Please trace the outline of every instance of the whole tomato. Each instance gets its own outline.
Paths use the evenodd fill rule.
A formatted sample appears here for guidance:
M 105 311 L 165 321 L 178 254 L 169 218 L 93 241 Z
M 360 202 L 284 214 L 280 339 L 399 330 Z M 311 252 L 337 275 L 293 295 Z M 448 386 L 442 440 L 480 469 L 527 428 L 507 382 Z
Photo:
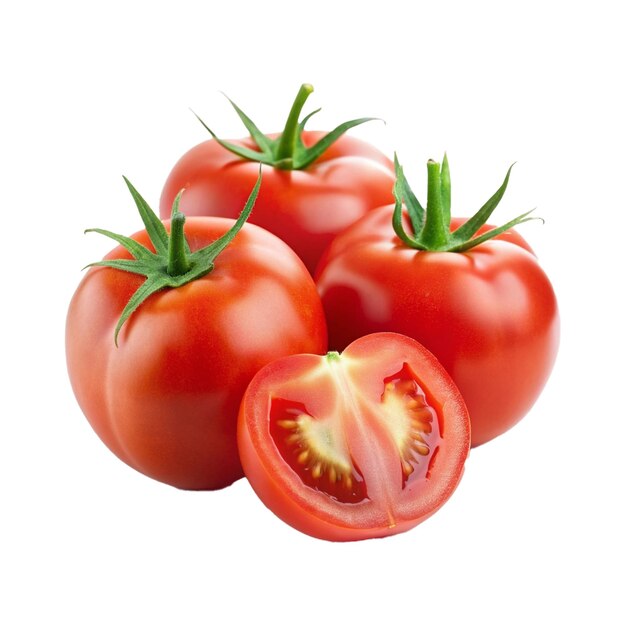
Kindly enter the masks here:
M 509 173 L 500 188 L 473 218 L 450 220 L 450 185 L 448 164 L 445 158 L 442 166 L 432 161 L 428 164 L 429 178 L 428 203 L 425 210 L 418 202 L 397 164 L 396 204 L 373 211 L 335 240 L 320 265 L 316 281 L 327 317 L 330 349 L 340 350 L 358 337 L 380 331 L 392 331 L 405 334 L 419 341 L 440 360 L 460 389 L 470 412 L 473 447 L 487 442 L 510 428 L 528 412 L 547 381 L 557 354 L 559 338 L 559 316 L 554 290 L 529 246 L 519 234 L 508 229 L 531 218 L 526 214 L 496 229 L 485 224 L 500 200 L 508 183 Z M 402 213 L 402 199 L 407 205 Z
M 266 506 L 286 522 L 302 532 L 327 540 L 344 541 L 381 537 L 406 531 L 432 515 L 447 501 L 460 481 L 470 444 L 469 415 L 459 391 L 436 358 L 412 338 L 393 333 L 376 333 L 356 340 L 341 354 L 332 351 L 325 356 L 306 354 L 289 356 L 270 363 L 257 373 L 247 389 L 241 405 L 238 428 L 238 444 L 247 479 Z
M 257 187 L 237 223 L 225 218 L 191 218 L 186 221 L 175 200 L 171 223 L 163 224 L 129 183 L 147 229 L 128 238 L 101 231 L 121 244 L 87 272 L 71 300 L 66 325 L 66 350 L 69 375 L 79 405 L 99 437 L 124 462 L 154 479 L 185 489 L 217 489 L 228 485 L 243 475 L 236 444 L 236 426 L 239 403 L 249 381 L 261 367 L 279 357 L 300 352 L 324 353 L 326 346 L 326 328 L 321 305 L 312 280 L 299 258 L 280 239 L 253 224 L 242 226 L 252 206 Z
M 184 188 L 181 209 L 188 215 L 210 215 L 236 217 L 257 175 L 259 162 L 264 164 L 264 181 L 250 221 L 277 235 L 296 251 L 312 274 L 323 251 L 336 235 L 371 209 L 393 201 L 393 166 L 390 160 L 376 148 L 360 140 L 343 135 L 347 129 L 374 118 L 361 118 L 344 123 L 329 133 L 303 130 L 310 115 L 298 122 L 302 107 L 313 88 L 307 84 L 301 87 L 283 131 L 279 134 L 264 135 L 236 105 L 232 103 L 250 133 L 250 138 L 232 141 L 221 140 L 207 127 L 213 138 L 192 148 L 176 163 L 165 183 L 161 198 L 160 209 L 163 217 L 169 214 L 175 196 Z

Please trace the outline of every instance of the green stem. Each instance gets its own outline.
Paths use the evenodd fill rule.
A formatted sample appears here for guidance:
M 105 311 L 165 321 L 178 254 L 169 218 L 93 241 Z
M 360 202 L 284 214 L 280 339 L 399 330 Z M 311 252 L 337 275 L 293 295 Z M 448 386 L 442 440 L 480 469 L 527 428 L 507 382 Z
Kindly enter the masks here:
M 313 91 L 313 86 L 309 84 L 305 83 L 300 88 L 291 109 L 277 148 L 276 159 L 280 164 L 280 169 L 292 169 L 293 161 L 293 156 L 296 149 L 299 127 L 299 120 L 302 109 L 309 96 Z
M 341 357 L 340 358 L 340 353 L 336 351 L 329 351 L 326 355 L 326 359 L 330 362 L 339 361 Z
M 187 256 L 185 245 L 184 229 L 185 217 L 183 213 L 175 213 L 171 219 L 170 237 L 168 247 L 168 260 L 167 273 L 171 276 L 179 276 L 187 273 L 191 268 L 191 264 Z
M 446 229 L 448 232 L 450 230 L 451 214 L 451 185 L 449 165 L 446 153 L 444 155 L 441 167 L 441 194 L 444 213 L 444 217 Z
M 449 231 L 446 222 L 444 202 L 442 196 L 440 164 L 430 159 L 427 164 L 428 172 L 428 192 L 426 218 L 421 238 L 421 240 L 428 250 L 444 249 L 448 241 L 448 237 Z

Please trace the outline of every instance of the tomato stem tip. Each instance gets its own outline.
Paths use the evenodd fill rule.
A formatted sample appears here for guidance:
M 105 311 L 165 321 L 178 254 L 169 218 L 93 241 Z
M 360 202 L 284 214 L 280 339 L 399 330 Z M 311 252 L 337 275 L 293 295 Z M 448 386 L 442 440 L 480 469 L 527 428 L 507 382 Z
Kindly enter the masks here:
M 184 230 L 184 226 L 186 219 L 183 213 L 177 212 L 171 217 L 170 233 L 168 249 L 168 260 L 167 273 L 171 276 L 180 276 L 190 271 L 191 265 L 186 251 Z
M 292 168 L 293 162 L 293 156 L 297 146 L 300 115 L 304 105 L 309 96 L 313 91 L 312 85 L 304 82 L 301 86 L 291 108 L 282 134 L 278 146 L 276 154 L 277 164 L 286 161 Z

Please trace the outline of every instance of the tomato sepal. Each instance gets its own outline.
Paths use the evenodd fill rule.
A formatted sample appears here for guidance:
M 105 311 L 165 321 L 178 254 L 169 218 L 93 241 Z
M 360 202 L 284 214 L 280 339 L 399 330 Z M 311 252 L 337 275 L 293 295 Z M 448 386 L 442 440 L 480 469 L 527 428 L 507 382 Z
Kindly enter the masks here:
M 383 121 L 375 117 L 364 117 L 350 120 L 339 125 L 312 145 L 307 147 L 302 140 L 302 134 L 309 119 L 322 109 L 317 109 L 307 115 L 300 121 L 299 116 L 306 101 L 313 90 L 313 85 L 303 83 L 292 105 L 283 132 L 274 137 L 264 134 L 252 120 L 234 101 L 224 94 L 250 134 L 251 138 L 258 148 L 256 150 L 221 139 L 202 119 L 196 112 L 192 112 L 214 140 L 227 150 L 246 160 L 254 161 L 283 170 L 301 170 L 306 168 L 323 155 L 345 132 L 354 127 L 370 121 Z
M 249 217 L 259 192 L 262 176 L 260 170 L 258 178 L 239 217 L 227 232 L 215 241 L 192 253 L 184 234 L 185 215 L 178 209 L 183 189 L 178 193 L 173 203 L 170 222 L 170 230 L 169 235 L 164 225 L 144 199 L 126 177 L 124 178 L 137 207 L 155 252 L 131 238 L 100 228 L 88 229 L 84 232 L 95 232 L 113 239 L 127 250 L 133 259 L 113 259 L 98 261 L 90 264 L 85 267 L 106 267 L 145 276 L 146 280 L 131 296 L 121 314 L 114 331 L 114 344 L 118 346 L 118 335 L 123 325 L 144 301 L 153 294 L 165 288 L 178 288 L 204 276 L 213 270 L 215 259 L 231 242 Z
M 506 232 L 522 223 L 533 220 L 544 221 L 541 217 L 531 216 L 535 209 L 527 211 L 501 226 L 489 230 L 477 236 L 478 231 L 484 226 L 500 202 L 507 188 L 513 164 L 510 166 L 500 187 L 475 214 L 455 230 L 451 231 L 451 185 L 448 159 L 445 154 L 441 164 L 431 159 L 427 162 L 428 176 L 428 196 L 426 208 L 422 207 L 412 190 L 405 176 L 396 154 L 394 154 L 394 164 L 396 179 L 393 189 L 395 203 L 392 221 L 393 229 L 400 240 L 408 247 L 417 250 L 439 252 L 464 252 Z M 408 233 L 402 222 L 403 205 L 406 207 L 413 233 Z

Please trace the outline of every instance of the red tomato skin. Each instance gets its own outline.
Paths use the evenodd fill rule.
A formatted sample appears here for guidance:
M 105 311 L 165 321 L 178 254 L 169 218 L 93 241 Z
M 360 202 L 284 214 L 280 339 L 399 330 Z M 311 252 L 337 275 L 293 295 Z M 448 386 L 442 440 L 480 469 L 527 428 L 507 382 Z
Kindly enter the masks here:
M 334 516 L 327 515 L 315 505 L 321 496 L 308 488 L 302 489 L 291 469 L 279 460 L 276 446 L 271 440 L 265 416 L 269 409 L 265 400 L 273 380 L 285 380 L 295 388 L 307 389 L 311 384 L 310 371 L 319 366 L 320 358 L 312 355 L 296 355 L 278 360 L 265 367 L 254 377 L 245 394 L 240 409 L 238 424 L 238 442 L 241 460 L 245 473 L 255 492 L 269 509 L 285 522 L 300 531 L 314 537 L 330 541 L 352 541 L 389 536 L 407 531 L 424 521 L 440 509 L 451 496 L 461 480 L 470 446 L 470 427 L 469 416 L 462 397 L 450 377 L 433 355 L 412 339 L 395 333 L 378 333 L 357 340 L 347 347 L 343 354 L 352 358 L 376 364 L 362 379 L 363 385 L 370 385 L 373 380 L 380 381 L 382 372 L 392 373 L 401 363 L 411 360 L 418 354 L 422 368 L 417 375 L 422 376 L 422 385 L 427 389 L 445 427 L 445 435 L 437 457 L 437 468 L 445 485 L 426 494 L 417 506 L 397 505 L 398 512 L 410 508 L 410 514 L 397 514 L 393 525 L 385 524 L 369 525 L 358 522 L 365 517 L 354 513 L 355 505 L 344 505 L 345 520 L 339 520 L 341 512 Z M 317 392 L 326 398 L 333 393 L 319 387 Z M 329 506 L 341 509 L 340 503 Z M 411 497 L 409 488 L 404 497 Z
M 244 410 L 242 403 L 238 438 L 241 460 L 245 474 L 250 481 L 256 494 L 276 516 L 292 527 L 314 538 L 337 542 L 355 541 L 389 536 L 407 531 L 424 521 L 439 509 L 433 510 L 418 519 L 412 520 L 404 520 L 392 527 L 384 526 L 377 528 L 359 528 L 339 525 L 312 515 L 311 511 L 297 505 L 286 493 L 283 485 L 278 479 L 277 475 L 265 466 L 256 452 L 248 430 L 245 425 L 243 414 Z
M 336 239 L 328 250 L 318 270 L 317 285 L 327 317 L 330 349 L 339 350 L 359 336 L 382 331 L 403 333 L 419 341 L 437 357 L 458 385 L 468 407 L 472 423 L 472 443 L 474 447 L 487 442 L 511 428 L 529 411 L 540 394 L 551 372 L 558 350 L 560 327 L 557 302 L 553 288 L 528 245 L 518 233 L 511 232 L 462 253 L 421 252 L 406 248 L 396 237 L 391 226 L 392 207 L 385 207 L 371 213 Z M 453 229 L 464 220 L 453 221 Z
M 269 166 L 262 166 L 263 182 L 249 221 L 263 227 L 283 239 L 301 258 L 312 274 L 322 253 L 336 235 L 372 209 L 393 201 L 392 189 L 394 181 L 393 166 L 390 160 L 376 148 L 359 139 L 343 135 L 315 162 L 303 170 L 282 170 Z M 208 140 L 192 148 L 176 163 L 165 183 L 160 202 L 160 211 L 163 218 L 169 217 L 175 196 L 184 188 L 180 208 L 187 215 L 223 216 L 233 218 L 238 216 L 258 176 L 259 163 L 244 160 L 224 148 L 214 140 Z M 320 139 L 325 133 L 317 131 L 304 131 L 302 140 L 308 146 Z M 230 142 L 255 148 L 249 138 Z
M 327 343 L 326 328 L 320 302 L 312 281 L 301 261 L 278 238 L 255 226 L 246 224 L 227 248 L 217 257 L 213 272 L 182 287 L 160 291 L 145 301 L 121 328 L 117 348 L 114 344 L 114 328 L 125 305 L 144 277 L 109 268 L 92 267 L 81 282 L 70 303 L 66 325 L 66 351 L 68 372 L 76 398 L 89 422 L 106 445 L 125 463 L 154 479 L 184 489 L 201 490 L 222 488 L 243 476 L 236 445 L 236 423 L 239 404 L 245 388 L 258 369 L 277 358 L 302 351 L 324 353 Z M 232 220 L 221 218 L 189 218 L 184 229 L 192 251 L 218 239 L 232 224 Z M 105 258 L 130 258 L 127 252 L 118 246 Z M 145 231 L 132 237 L 150 248 Z

